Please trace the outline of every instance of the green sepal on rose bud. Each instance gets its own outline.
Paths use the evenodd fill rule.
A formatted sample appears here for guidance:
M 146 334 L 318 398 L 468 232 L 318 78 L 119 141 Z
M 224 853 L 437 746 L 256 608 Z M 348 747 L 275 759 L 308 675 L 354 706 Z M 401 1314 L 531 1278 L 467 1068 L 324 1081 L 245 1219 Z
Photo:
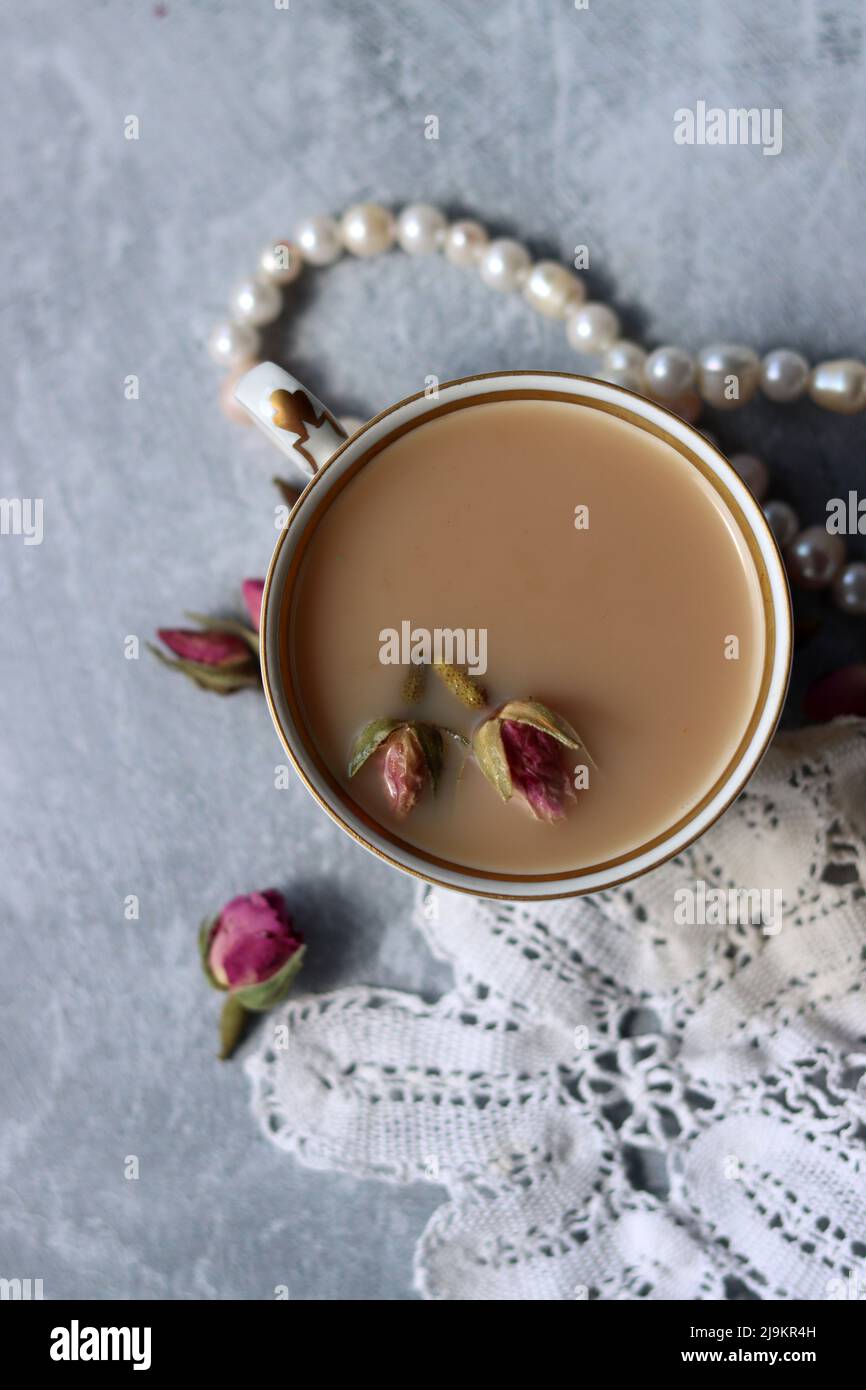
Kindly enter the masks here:
M 181 658 L 171 659 L 153 644 L 147 643 L 148 649 L 161 663 L 173 670 L 183 673 L 202 689 L 221 694 L 230 694 L 244 688 L 261 687 L 261 678 L 258 666 L 254 666 L 251 658 L 233 667 L 218 668 Z
M 369 722 L 360 732 L 353 745 L 348 764 L 348 777 L 353 777 L 389 736 L 405 722 L 397 719 L 380 719 Z
M 574 750 L 582 748 L 586 751 L 583 741 L 570 724 L 563 718 L 538 701 L 529 699 L 509 701 L 501 708 L 496 717 L 500 720 L 510 720 L 518 723 L 527 724 L 548 734 L 567 747 Z
M 444 761 L 444 746 L 442 733 L 437 726 L 424 723 L 413 723 L 410 727 L 420 744 L 434 796 L 438 788 Z
M 243 986 L 234 990 L 232 997 L 242 1004 L 247 1011 L 255 1013 L 266 1012 L 285 998 L 302 966 L 307 946 L 301 944 L 278 972 L 262 983 Z
M 473 735 L 472 745 L 475 758 L 481 771 L 503 800 L 509 800 L 512 794 L 512 778 L 505 752 L 498 718 L 494 716 L 482 723 Z
M 220 1050 L 218 1054 L 219 1061 L 228 1060 L 233 1054 L 243 1037 L 249 1022 L 250 1015 L 235 996 L 229 995 L 224 1004 L 220 1015 L 219 1026 Z
M 220 1045 L 219 1060 L 228 1060 L 243 1037 L 252 1014 L 266 1012 L 279 1003 L 286 997 L 303 963 L 306 947 L 301 945 L 277 974 L 261 984 L 242 987 L 228 994 L 221 1011 L 219 1027 Z M 226 990 L 214 980 L 209 968 L 205 965 L 205 973 L 216 989 Z
M 202 921 L 199 931 L 198 941 L 201 964 L 207 982 L 216 990 L 224 992 L 228 989 L 227 985 L 218 981 L 211 970 L 209 962 L 209 953 L 212 935 L 219 919 L 215 917 Z

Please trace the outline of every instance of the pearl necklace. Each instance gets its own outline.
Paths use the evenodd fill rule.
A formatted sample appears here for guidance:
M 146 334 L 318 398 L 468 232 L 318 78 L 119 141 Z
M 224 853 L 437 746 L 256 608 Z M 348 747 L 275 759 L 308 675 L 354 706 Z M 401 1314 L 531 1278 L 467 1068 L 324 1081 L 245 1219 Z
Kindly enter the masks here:
M 439 210 L 428 204 L 407 205 L 397 217 L 380 204 L 364 203 L 352 207 L 338 220 L 324 214 L 302 221 L 293 237 L 264 247 L 254 276 L 237 285 L 230 300 L 230 318 L 216 325 L 209 338 L 209 351 L 217 363 L 231 370 L 220 391 L 223 408 L 232 419 L 250 423 L 233 398 L 234 382 L 254 365 L 260 348 L 259 328 L 273 322 L 283 310 L 283 291 L 297 279 L 305 265 L 320 267 L 332 264 L 346 251 L 363 258 L 387 251 L 396 243 L 409 255 L 443 253 L 451 264 L 477 270 L 485 285 L 502 292 L 519 292 L 542 315 L 564 321 L 567 340 L 577 351 L 599 358 L 598 377 L 655 399 L 694 424 L 704 403 L 723 410 L 742 406 L 760 391 L 773 402 L 792 402 L 807 392 L 817 405 L 837 413 L 853 414 L 866 409 L 866 364 L 854 359 L 838 359 L 811 366 L 799 352 L 777 347 L 761 358 L 746 345 L 710 345 L 694 357 L 680 347 L 665 345 L 648 352 L 634 342 L 620 338 L 620 318 L 608 304 L 587 301 L 584 282 L 573 270 L 548 259 L 533 264 L 524 245 L 507 237 L 491 240 L 483 226 L 473 219 L 449 223 Z M 763 501 L 770 480 L 765 463 L 751 454 L 734 454 L 729 461 L 757 497 L 782 550 L 792 584 L 805 589 L 831 589 L 838 608 L 852 615 L 866 616 L 866 563 L 846 563 L 845 541 L 818 525 L 801 530 L 795 511 L 782 500 Z

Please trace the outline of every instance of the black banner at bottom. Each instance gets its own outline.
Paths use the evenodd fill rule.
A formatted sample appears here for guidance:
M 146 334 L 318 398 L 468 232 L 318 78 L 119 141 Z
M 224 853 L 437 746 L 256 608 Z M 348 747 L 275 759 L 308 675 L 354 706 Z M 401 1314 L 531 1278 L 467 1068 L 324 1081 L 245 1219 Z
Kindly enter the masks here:
M 2 1313 L 6 1349 L 26 1371 L 33 1369 L 62 1377 L 74 1374 L 92 1376 L 101 1369 L 155 1376 L 194 1367 L 196 1374 L 241 1372 L 249 1379 L 283 1367 L 291 1375 L 302 1356 L 308 1377 L 310 1357 L 320 1355 L 331 1379 L 344 1350 L 347 1368 L 357 1375 L 360 1357 L 367 1363 L 377 1328 L 376 1317 L 366 1307 L 361 1335 L 347 1304 L 324 1304 L 319 1316 L 305 1303 L 302 1311 L 284 1301 L 144 1302 L 44 1302 L 3 1300 Z M 688 1303 L 577 1301 L 567 1306 L 566 1323 L 556 1327 L 574 1338 L 572 1353 L 585 1368 L 590 1350 L 598 1371 L 600 1358 L 619 1373 L 629 1370 L 666 1375 L 679 1367 L 692 1372 L 711 1367 L 810 1367 L 825 1373 L 856 1359 L 862 1345 L 862 1311 L 849 1301 L 764 1303 L 758 1302 Z M 537 1341 L 537 1315 L 522 1329 L 511 1310 L 507 1329 L 499 1344 L 503 1349 L 529 1337 L 544 1361 L 548 1355 Z M 490 1374 L 497 1344 L 487 1336 L 478 1339 L 478 1367 Z M 389 1340 L 406 1331 L 405 1312 L 396 1323 L 391 1304 L 388 1323 L 378 1335 Z M 446 1374 L 446 1361 L 435 1352 L 440 1374 Z M 564 1349 L 558 1340 L 554 1356 L 560 1361 Z M 460 1356 L 465 1361 L 465 1324 Z

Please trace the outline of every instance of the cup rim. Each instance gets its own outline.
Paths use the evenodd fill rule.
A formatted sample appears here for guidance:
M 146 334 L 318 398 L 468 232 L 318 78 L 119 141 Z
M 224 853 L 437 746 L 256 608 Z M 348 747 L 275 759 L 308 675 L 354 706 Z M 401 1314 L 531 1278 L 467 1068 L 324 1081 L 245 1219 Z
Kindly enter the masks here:
M 265 696 L 280 741 L 307 790 L 337 824 L 370 853 L 420 880 L 475 896 L 508 901 L 538 901 L 580 896 L 613 887 L 643 875 L 684 851 L 730 808 L 760 763 L 778 726 L 789 684 L 792 652 L 792 609 L 787 577 L 778 547 L 762 509 L 721 451 L 697 430 L 665 406 L 624 387 L 575 373 L 519 369 L 470 375 L 440 384 L 435 400 L 420 390 L 383 409 L 340 445 L 305 486 L 280 531 L 265 579 L 260 617 L 262 678 Z M 282 603 L 290 592 L 285 566 L 292 561 L 296 572 L 308 538 L 341 477 L 346 481 L 396 438 L 401 423 L 409 430 L 447 410 L 483 403 L 485 399 L 559 399 L 595 406 L 626 419 L 669 443 L 710 481 L 726 503 L 751 554 L 761 590 L 766 647 L 762 679 L 749 724 L 726 767 L 709 790 L 683 817 L 650 841 L 598 866 L 534 875 L 481 870 L 442 860 L 387 831 L 340 787 L 315 750 L 305 746 L 285 688 L 284 648 L 291 603 Z M 324 492 L 318 485 L 327 473 L 331 478 Z M 555 382 L 563 383 L 564 390 L 556 394 Z M 469 391 L 483 382 L 476 395 Z M 502 382 L 502 396 L 494 390 Z

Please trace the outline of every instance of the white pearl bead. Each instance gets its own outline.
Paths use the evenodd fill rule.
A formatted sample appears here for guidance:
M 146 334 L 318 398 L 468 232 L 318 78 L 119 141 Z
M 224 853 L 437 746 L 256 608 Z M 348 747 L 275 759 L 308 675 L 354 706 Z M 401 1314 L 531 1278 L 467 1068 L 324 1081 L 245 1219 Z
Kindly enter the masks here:
M 396 231 L 394 218 L 389 210 L 378 204 L 368 202 L 355 205 L 347 210 L 341 219 L 340 232 L 344 247 L 353 254 L 360 257 L 368 257 L 385 251 L 393 245 Z
M 737 453 L 730 456 L 730 463 L 742 480 L 759 502 L 766 494 L 769 483 L 769 474 L 766 464 L 757 456 L 747 453 Z
M 622 339 L 615 342 L 607 348 L 603 356 L 602 365 L 605 370 L 611 372 L 636 372 L 642 374 L 647 356 L 646 351 L 637 344 L 629 340 Z
M 809 392 L 813 400 L 822 407 L 844 414 L 854 414 L 866 408 L 866 365 L 854 359 L 839 359 L 818 364 L 812 372 L 809 384 Z
M 771 400 L 782 403 L 794 401 L 802 395 L 808 384 L 810 370 L 808 362 L 802 355 L 792 350 L 781 348 L 770 352 L 762 359 L 760 383 L 763 393 Z
M 244 359 L 255 357 L 258 353 L 260 345 L 260 335 L 253 326 L 225 321 L 218 324 L 212 329 L 208 341 L 208 350 L 214 361 L 223 366 L 230 367 L 235 366 Z
M 326 214 L 305 219 L 295 230 L 295 240 L 300 247 L 304 261 L 312 265 L 321 266 L 332 264 L 340 257 L 342 250 L 338 226 L 334 218 Z
M 800 527 L 799 518 L 793 508 L 786 502 L 774 498 L 763 505 L 763 512 L 779 547 L 783 548 L 790 544 L 798 534 Z
M 519 288 L 526 278 L 530 263 L 529 254 L 521 244 L 511 239 L 502 238 L 489 243 L 482 253 L 479 262 L 479 271 L 482 281 L 493 289 L 509 292 Z
M 271 243 L 264 247 L 259 257 L 258 268 L 259 277 L 270 281 L 278 285 L 286 285 L 297 279 L 303 267 L 303 258 L 300 246 L 287 238 Z
M 585 297 L 585 290 L 582 281 L 568 269 L 559 263 L 552 261 L 540 261 L 533 265 L 523 285 L 523 294 L 530 305 L 540 313 L 556 319 L 564 318 L 572 305 L 579 305 Z
M 842 611 L 855 616 L 866 616 L 866 563 L 854 562 L 845 566 L 835 581 L 833 594 L 836 604 Z
M 230 299 L 229 308 L 232 317 L 236 322 L 250 324 L 256 327 L 271 323 L 279 316 L 282 306 L 282 296 L 279 288 L 270 281 L 249 279 L 239 283 L 235 288 Z
M 692 357 L 682 349 L 674 346 L 661 346 L 648 355 L 644 364 L 644 374 L 648 390 L 652 395 L 664 400 L 680 396 L 690 388 L 695 378 L 695 366 Z
M 482 251 L 489 241 L 487 230 L 477 221 L 467 219 L 454 222 L 447 230 L 444 243 L 445 256 L 451 263 L 461 266 L 476 266 Z
M 785 558 L 791 582 L 804 589 L 817 589 L 826 587 L 833 583 L 845 563 L 845 545 L 839 536 L 828 533 L 824 526 L 813 526 L 800 533 L 786 549 Z
M 399 244 L 403 250 L 410 254 L 431 254 L 438 250 L 443 241 L 447 224 L 444 215 L 436 208 L 427 204 L 414 204 L 403 209 L 398 218 L 396 233 Z
M 756 354 L 745 345 L 711 345 L 701 351 L 698 356 L 699 390 L 704 400 L 710 405 L 720 409 L 736 408 L 752 398 L 757 388 L 760 374 L 760 364 Z
M 604 352 L 617 338 L 620 331 L 620 323 L 617 315 L 611 308 L 601 303 L 591 302 L 569 310 L 566 319 L 566 336 L 571 346 L 580 351 L 592 354 Z

